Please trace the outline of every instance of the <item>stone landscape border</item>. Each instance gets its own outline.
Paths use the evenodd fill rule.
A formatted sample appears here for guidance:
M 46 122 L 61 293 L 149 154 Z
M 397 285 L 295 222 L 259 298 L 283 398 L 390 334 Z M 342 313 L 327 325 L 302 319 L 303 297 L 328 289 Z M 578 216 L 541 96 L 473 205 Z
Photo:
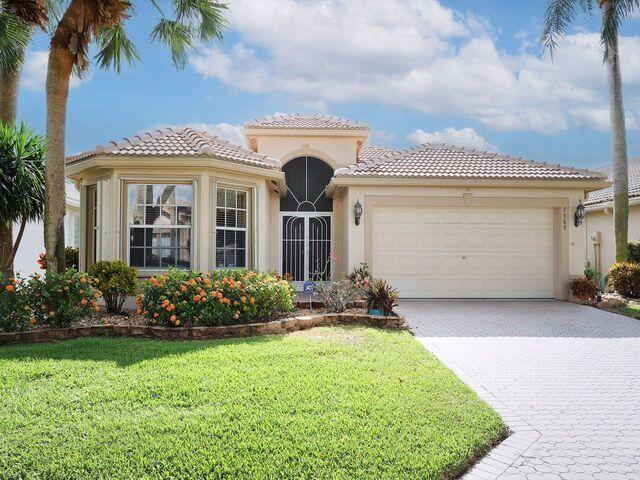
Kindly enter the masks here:
M 184 340 L 238 338 L 272 334 L 279 334 L 321 326 L 344 324 L 357 324 L 389 329 L 405 329 L 405 319 L 401 316 L 380 316 L 361 314 L 323 314 L 294 317 L 262 323 L 242 324 L 226 326 L 178 327 L 167 327 L 136 325 L 97 325 L 50 329 L 42 329 L 18 332 L 0 332 L 0 345 L 19 344 L 56 341 L 77 338 L 97 336 L 134 337 L 153 338 L 167 340 Z

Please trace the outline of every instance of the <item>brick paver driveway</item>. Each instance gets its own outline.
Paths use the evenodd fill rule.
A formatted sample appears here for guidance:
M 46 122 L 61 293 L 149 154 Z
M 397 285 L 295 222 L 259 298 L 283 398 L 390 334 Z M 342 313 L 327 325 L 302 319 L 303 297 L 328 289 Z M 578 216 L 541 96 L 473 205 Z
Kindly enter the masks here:
M 437 355 L 501 414 L 514 433 L 466 474 L 466 478 L 483 479 L 640 479 L 640 321 L 574 304 L 551 301 L 408 301 L 401 301 L 400 308 L 417 338 L 431 351 Z

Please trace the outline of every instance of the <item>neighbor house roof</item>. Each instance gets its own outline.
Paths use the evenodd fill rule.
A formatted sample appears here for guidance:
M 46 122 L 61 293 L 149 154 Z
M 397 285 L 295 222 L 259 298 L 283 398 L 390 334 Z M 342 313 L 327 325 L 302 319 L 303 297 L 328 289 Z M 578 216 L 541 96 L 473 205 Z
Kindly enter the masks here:
M 278 114 L 266 116 L 255 120 L 246 124 L 244 128 L 259 129 L 283 129 L 336 130 L 369 130 L 368 126 L 359 122 L 345 119 L 339 117 L 321 114 Z
M 425 144 L 416 147 L 392 153 L 336 170 L 335 177 L 373 177 L 396 178 L 432 178 L 455 179 L 469 178 L 486 179 L 528 179 L 571 180 L 604 180 L 602 173 L 583 170 L 552 164 L 531 161 L 499 154 L 440 144 Z
M 127 157 L 212 157 L 220 160 L 273 169 L 278 169 L 282 166 L 280 161 L 252 151 L 201 131 L 186 127 L 177 129 L 168 128 L 126 138 L 119 142 L 112 141 L 106 146 L 98 146 L 94 150 L 74 155 L 67 158 L 67 164 L 74 164 L 81 161 L 98 156 Z
M 640 157 L 628 159 L 628 180 L 629 198 L 640 197 Z M 613 194 L 612 187 L 607 187 L 607 188 L 590 192 L 585 203 L 587 205 L 593 205 L 613 201 Z M 612 180 L 612 170 L 610 165 L 599 170 L 606 176 L 608 180 Z
M 391 153 L 397 152 L 387 147 L 374 145 L 364 145 L 360 150 L 357 160 L 359 162 L 364 162 L 372 160 Z

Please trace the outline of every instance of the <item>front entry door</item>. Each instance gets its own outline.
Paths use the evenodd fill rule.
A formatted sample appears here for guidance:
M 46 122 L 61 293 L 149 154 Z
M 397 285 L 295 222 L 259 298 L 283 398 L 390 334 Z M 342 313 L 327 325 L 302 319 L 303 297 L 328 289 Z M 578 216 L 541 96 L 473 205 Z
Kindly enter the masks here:
M 299 287 L 306 281 L 329 281 L 331 277 L 331 260 L 330 255 L 331 249 L 332 213 L 308 212 L 282 212 L 281 217 L 281 275 L 290 274 L 295 284 Z

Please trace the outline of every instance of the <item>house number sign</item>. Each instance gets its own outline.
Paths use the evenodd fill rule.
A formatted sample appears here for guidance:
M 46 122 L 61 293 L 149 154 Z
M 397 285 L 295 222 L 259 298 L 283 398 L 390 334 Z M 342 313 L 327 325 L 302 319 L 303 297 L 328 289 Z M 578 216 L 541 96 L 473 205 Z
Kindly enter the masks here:
M 562 226 L 563 230 L 566 230 L 567 228 L 567 217 L 566 212 L 567 208 L 563 206 L 562 211 Z

